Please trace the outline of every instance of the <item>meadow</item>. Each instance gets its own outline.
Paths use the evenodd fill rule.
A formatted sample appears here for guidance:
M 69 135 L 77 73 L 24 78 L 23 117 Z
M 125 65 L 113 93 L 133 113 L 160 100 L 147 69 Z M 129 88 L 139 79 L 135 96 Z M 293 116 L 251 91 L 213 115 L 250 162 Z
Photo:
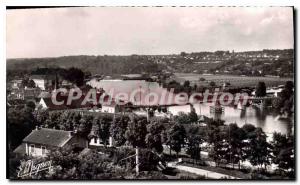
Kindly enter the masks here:
M 263 77 L 259 76 L 255 77 L 249 76 L 245 76 L 225 75 L 208 75 L 189 73 L 175 73 L 175 77 L 176 81 L 182 83 L 187 80 L 190 81 L 191 85 L 197 84 L 198 85 L 204 86 L 208 86 L 211 81 L 215 82 L 217 86 L 222 85 L 226 82 L 230 83 L 230 86 L 237 87 L 255 87 L 259 81 L 261 81 L 265 82 L 266 86 L 271 87 L 275 86 L 284 85 L 286 81 L 293 81 L 293 78 L 270 77 Z M 200 77 L 206 79 L 203 81 L 199 81 Z

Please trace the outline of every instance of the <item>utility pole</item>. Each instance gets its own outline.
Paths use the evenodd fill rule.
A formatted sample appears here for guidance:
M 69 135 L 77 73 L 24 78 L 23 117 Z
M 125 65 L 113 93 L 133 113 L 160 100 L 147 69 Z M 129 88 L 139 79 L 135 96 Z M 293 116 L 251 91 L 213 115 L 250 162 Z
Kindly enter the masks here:
M 247 124 L 247 109 L 245 107 L 245 124 Z
M 139 175 L 139 149 L 136 145 L 136 175 Z
M 127 159 L 135 157 L 136 159 L 136 175 L 139 175 L 139 149 L 136 145 L 136 153 L 135 154 L 124 158 L 119 161 L 120 162 Z
M 142 91 L 141 93 L 141 87 L 142 89 L 141 85 L 139 86 L 140 90 L 140 108 L 142 104 L 142 93 L 141 95 Z
M 230 154 L 230 162 L 228 163 L 232 163 L 232 148 L 231 141 L 230 128 L 230 124 L 229 126 L 229 140 Z

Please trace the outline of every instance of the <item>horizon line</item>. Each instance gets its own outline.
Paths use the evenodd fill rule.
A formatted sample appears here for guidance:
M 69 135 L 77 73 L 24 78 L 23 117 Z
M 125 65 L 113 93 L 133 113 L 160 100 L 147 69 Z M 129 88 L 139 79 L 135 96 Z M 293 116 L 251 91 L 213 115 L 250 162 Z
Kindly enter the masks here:
M 91 54 L 87 54 L 69 55 L 65 55 L 49 57 L 22 57 L 10 58 L 6 58 L 6 60 L 11 60 L 32 59 L 37 59 L 54 58 L 68 57 L 81 56 L 96 56 L 94 57 L 101 56 L 135 56 L 133 55 L 142 56 L 157 56 L 174 55 L 180 55 L 180 53 L 170 53 L 168 54 L 129 54 L 125 55 L 115 54 L 114 55 L 110 54 L 97 54 L 99 55 Z M 250 50 L 238 50 L 240 51 L 232 50 L 223 50 L 205 51 L 194 51 L 190 52 L 182 51 L 188 54 L 197 53 L 208 52 L 213 53 L 219 51 L 227 51 L 231 52 L 234 51 L 235 53 L 250 52 L 255 51 L 255 52 L 259 51 L 270 50 L 294 50 L 294 48 L 286 48 L 284 49 L 268 49 Z

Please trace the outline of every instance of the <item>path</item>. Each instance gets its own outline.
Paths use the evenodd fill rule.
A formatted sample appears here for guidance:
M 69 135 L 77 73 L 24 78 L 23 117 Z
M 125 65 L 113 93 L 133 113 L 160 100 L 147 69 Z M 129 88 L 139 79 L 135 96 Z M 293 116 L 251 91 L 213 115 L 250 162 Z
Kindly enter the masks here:
M 175 162 L 170 162 L 166 165 L 169 167 L 172 167 L 177 169 L 180 170 L 192 173 L 199 175 L 203 175 L 209 178 L 218 179 L 226 177 L 226 178 L 231 179 L 241 179 L 236 177 L 235 177 L 224 174 L 219 173 L 210 171 L 197 168 L 181 165 L 180 165 Z

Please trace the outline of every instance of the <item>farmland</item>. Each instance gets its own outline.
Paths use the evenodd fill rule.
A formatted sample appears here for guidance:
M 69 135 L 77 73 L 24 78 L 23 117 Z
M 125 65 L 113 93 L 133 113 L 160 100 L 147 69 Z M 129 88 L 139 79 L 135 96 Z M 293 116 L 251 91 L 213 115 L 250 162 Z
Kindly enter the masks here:
M 195 84 L 203 86 L 208 86 L 211 81 L 215 82 L 217 86 L 221 85 L 225 82 L 229 82 L 231 86 L 240 87 L 255 87 L 259 81 L 264 81 L 268 87 L 273 86 L 284 85 L 286 81 L 293 81 L 293 79 L 291 78 L 270 77 L 260 77 L 262 76 L 254 77 L 244 76 L 224 75 L 204 75 L 189 73 L 175 73 L 174 76 L 175 80 L 181 83 L 182 83 L 187 80 L 191 82 L 191 84 Z M 203 78 L 206 80 L 201 81 L 198 79 Z

